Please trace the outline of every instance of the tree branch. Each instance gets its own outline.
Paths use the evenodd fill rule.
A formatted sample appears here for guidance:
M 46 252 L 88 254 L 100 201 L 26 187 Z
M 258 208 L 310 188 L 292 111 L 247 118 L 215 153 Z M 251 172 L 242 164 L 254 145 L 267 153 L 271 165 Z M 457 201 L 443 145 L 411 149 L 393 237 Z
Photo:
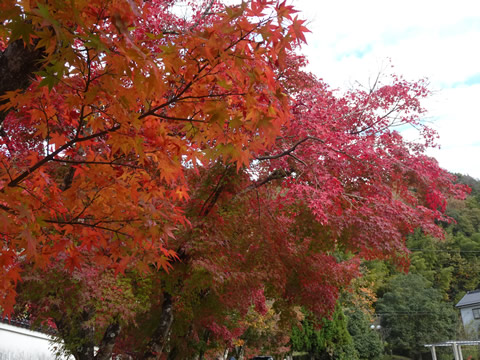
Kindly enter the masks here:
M 8 183 L 7 186 L 12 187 L 16 186 L 27 177 L 36 170 L 46 163 L 52 160 L 56 156 L 60 153 L 73 145 L 77 143 L 86 141 L 102 136 L 120 129 L 120 123 L 111 128 L 88 136 L 81 138 L 76 137 L 63 145 L 55 151 L 51 153 L 38 162 Z
M 192 31 L 199 25 L 201 21 L 203 21 L 208 14 L 209 14 L 212 7 L 214 3 L 214 0 L 211 0 L 209 4 L 207 6 L 201 17 L 199 17 L 195 23 L 189 27 L 188 31 Z
M 274 160 L 287 155 L 292 157 L 303 164 L 306 165 L 304 162 L 291 153 L 301 144 L 309 140 L 320 142 L 331 150 L 338 153 L 343 155 L 355 161 L 360 161 L 342 150 L 336 149 L 326 143 L 324 140 L 314 136 L 306 136 L 306 137 L 298 141 L 290 148 L 280 153 L 273 155 L 264 156 L 256 157 L 257 160 Z
M 274 155 L 264 156 L 256 157 L 257 160 L 270 160 L 277 159 L 284 156 L 289 155 L 301 144 L 305 142 L 310 139 L 310 137 L 306 137 L 306 138 L 300 140 L 295 143 L 291 148 L 284 151 L 278 154 Z
M 172 117 L 155 113 L 149 115 L 167 120 L 178 121 L 193 122 L 206 123 L 204 122 L 206 121 L 197 119 L 189 118 L 184 118 Z
M 234 197 L 244 194 L 250 191 L 258 188 L 274 180 L 279 180 L 291 175 L 294 171 L 294 169 L 284 170 L 286 169 L 276 169 L 270 174 L 266 177 L 250 185 L 235 195 Z
M 63 225 L 78 225 L 87 227 L 94 228 L 111 232 L 117 234 L 129 237 L 132 237 L 132 235 L 121 231 L 103 226 L 99 226 L 98 223 L 93 224 L 79 221 L 62 221 L 47 219 L 48 220 L 43 220 L 47 223 L 51 223 Z
M 80 164 L 93 165 L 103 165 L 118 166 L 122 166 L 129 167 L 135 169 L 143 169 L 141 168 L 143 167 L 134 165 L 122 163 L 116 163 L 115 160 L 109 161 L 93 161 L 81 160 L 59 159 L 55 159 L 55 158 L 50 161 L 65 163 L 68 164 L 75 164 L 82 165 Z

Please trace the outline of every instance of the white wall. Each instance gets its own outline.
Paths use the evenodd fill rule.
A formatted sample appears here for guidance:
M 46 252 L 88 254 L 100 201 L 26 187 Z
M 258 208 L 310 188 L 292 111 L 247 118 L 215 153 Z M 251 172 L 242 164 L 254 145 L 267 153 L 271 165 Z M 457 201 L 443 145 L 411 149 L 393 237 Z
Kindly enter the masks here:
M 4 323 L 0 323 L 0 360 L 55 360 L 55 357 L 53 349 L 55 345 L 52 341 L 51 337 L 45 334 L 23 328 L 10 325 Z
M 478 319 L 474 319 L 473 313 L 472 310 L 473 308 L 477 308 L 480 306 L 477 304 L 473 307 L 460 308 L 462 319 L 463 324 L 466 332 L 472 335 L 477 335 L 480 328 L 480 320 Z

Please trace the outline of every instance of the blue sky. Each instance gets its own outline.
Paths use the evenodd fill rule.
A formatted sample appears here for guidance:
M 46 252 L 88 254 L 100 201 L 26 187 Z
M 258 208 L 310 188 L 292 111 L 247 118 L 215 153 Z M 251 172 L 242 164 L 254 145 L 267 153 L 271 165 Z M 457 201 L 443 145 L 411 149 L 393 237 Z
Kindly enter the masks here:
M 425 102 L 428 111 L 425 120 L 439 132 L 441 149 L 429 152 L 439 161 L 441 166 L 452 172 L 459 172 L 480 178 L 480 1 L 406 0 L 399 2 L 384 0 L 337 0 L 333 1 L 311 0 L 292 0 L 292 4 L 301 11 L 300 17 L 307 20 L 311 33 L 307 35 L 308 44 L 303 50 L 310 62 L 308 69 L 335 88 L 349 88 L 356 82 L 366 84 L 388 65 L 390 59 L 396 73 L 410 80 L 428 77 L 434 95 Z

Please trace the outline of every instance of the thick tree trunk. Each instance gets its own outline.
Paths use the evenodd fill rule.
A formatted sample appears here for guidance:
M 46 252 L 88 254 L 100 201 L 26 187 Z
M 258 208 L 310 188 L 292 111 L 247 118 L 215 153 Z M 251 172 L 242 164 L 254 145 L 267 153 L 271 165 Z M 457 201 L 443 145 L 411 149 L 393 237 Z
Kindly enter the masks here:
M 210 335 L 210 331 L 206 329 L 203 335 L 203 340 L 205 345 L 202 348 L 199 354 L 199 360 L 204 360 L 204 355 L 206 347 L 207 346 Z
M 144 354 L 143 359 L 148 360 L 152 360 L 159 359 L 162 354 L 168 339 L 168 337 L 173 320 L 174 319 L 172 298 L 170 294 L 164 292 L 164 298 L 162 306 L 162 311 L 159 323 L 150 341 Z
M 36 43 L 25 47 L 23 40 L 19 39 L 9 44 L 7 48 L 0 54 L 0 96 L 4 95 L 7 91 L 24 90 L 30 85 L 35 72 L 39 70 L 43 66 L 44 48 L 35 49 Z M 2 123 L 8 111 L 0 112 L 0 124 Z M 6 104 L 6 100 L 0 101 L 0 105 Z
M 243 360 L 244 358 L 244 348 L 243 346 L 239 346 L 237 349 L 237 357 L 235 357 L 239 360 Z
M 74 356 L 76 360 L 93 360 L 95 359 L 94 348 L 94 343 L 90 341 L 88 341 L 88 342 L 79 347 Z
M 113 350 L 115 343 L 116 339 L 120 332 L 120 325 L 117 323 L 113 323 L 108 326 L 105 332 L 97 353 L 94 360 L 107 360 L 111 359 Z
M 67 339 L 72 338 L 82 339 L 82 343 L 75 347 L 75 344 L 66 343 L 68 349 L 69 349 L 76 360 L 107 360 L 111 359 L 116 339 L 120 332 L 120 325 L 117 323 L 113 323 L 108 326 L 98 347 L 96 353 L 95 350 L 96 346 L 95 341 L 95 331 L 93 327 L 84 325 L 91 319 L 93 311 L 83 311 L 80 321 L 73 321 L 70 319 L 64 319 L 56 321 L 55 322 L 61 338 L 65 341 Z
M 94 360 L 94 329 L 90 326 L 84 326 L 90 320 L 93 315 L 93 311 L 85 311 L 87 310 L 81 312 L 79 318 L 73 319 L 65 317 L 54 320 L 61 338 L 65 343 L 66 348 L 70 351 L 76 360 Z M 75 343 L 70 343 L 65 339 L 81 339 L 81 344 L 76 343 L 79 340 L 75 340 Z
M 176 360 L 178 355 L 178 347 L 174 346 L 175 347 L 171 348 L 168 354 L 167 360 Z

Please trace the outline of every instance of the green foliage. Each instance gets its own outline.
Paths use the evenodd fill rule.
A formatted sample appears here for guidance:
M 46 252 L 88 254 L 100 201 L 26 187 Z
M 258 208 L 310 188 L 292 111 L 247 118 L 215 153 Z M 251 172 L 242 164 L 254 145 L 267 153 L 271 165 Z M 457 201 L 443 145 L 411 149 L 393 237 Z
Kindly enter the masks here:
M 100 271 L 94 267 L 85 267 L 80 271 L 74 271 L 71 275 L 61 269 L 53 268 L 46 272 L 41 272 L 35 269 L 29 269 L 29 276 L 25 277 L 21 285 L 22 292 L 17 301 L 16 309 L 18 314 L 22 308 L 25 317 L 32 321 L 34 326 L 55 326 L 57 331 L 55 335 L 56 339 L 56 350 L 58 355 L 62 353 L 77 356 L 80 349 L 91 346 L 93 341 L 100 342 L 104 333 L 110 324 L 117 324 L 122 327 L 134 326 L 137 316 L 143 315 L 150 306 L 151 298 L 146 295 L 152 293 L 154 285 L 150 277 L 134 272 L 116 275 L 111 271 Z
M 396 353 L 416 357 L 429 350 L 424 348 L 424 344 L 448 340 L 454 337 L 457 313 L 452 304 L 443 301 L 441 292 L 437 289 L 433 288 L 430 282 L 420 275 L 416 274 L 394 276 L 390 284 L 390 289 L 377 303 L 377 313 L 381 315 L 381 324 L 386 329 L 387 339 L 392 350 Z
M 331 319 L 324 318 L 319 322 L 315 320 L 311 314 L 306 314 L 305 318 L 302 322 L 302 328 L 293 327 L 292 332 L 291 341 L 292 343 L 292 351 L 305 352 L 319 360 L 352 360 L 359 359 L 353 341 L 347 329 L 347 319 L 338 303 Z M 317 329 L 318 325 L 322 328 Z
M 468 175 L 459 174 L 455 174 L 459 183 L 467 185 L 472 189 L 471 194 L 474 198 L 475 197 L 480 195 L 480 181 Z
M 347 312 L 348 324 L 348 331 L 352 337 L 354 346 L 360 360 L 380 360 L 382 357 L 384 346 L 380 336 L 379 332 L 370 328 L 371 323 L 367 315 L 363 312 L 357 309 L 352 309 Z
M 426 235 L 420 231 L 416 231 L 408 240 L 408 246 L 412 251 L 410 272 L 421 275 L 432 283 L 433 287 L 439 290 L 445 300 L 449 300 L 456 303 L 468 291 L 476 289 L 480 286 L 480 248 L 480 197 L 471 196 L 465 200 L 451 199 L 446 213 L 456 221 L 444 225 L 446 232 L 446 239 L 442 241 Z M 475 189 L 474 184 L 468 184 Z
M 441 243 L 439 240 L 424 234 L 420 231 L 416 231 L 408 240 L 408 247 L 413 251 L 410 257 L 411 263 L 410 272 L 421 276 L 433 284 L 433 287 L 441 291 L 446 300 L 448 297 L 448 293 L 451 287 L 453 276 L 455 270 L 453 265 L 452 253 L 446 250 L 447 242 Z

